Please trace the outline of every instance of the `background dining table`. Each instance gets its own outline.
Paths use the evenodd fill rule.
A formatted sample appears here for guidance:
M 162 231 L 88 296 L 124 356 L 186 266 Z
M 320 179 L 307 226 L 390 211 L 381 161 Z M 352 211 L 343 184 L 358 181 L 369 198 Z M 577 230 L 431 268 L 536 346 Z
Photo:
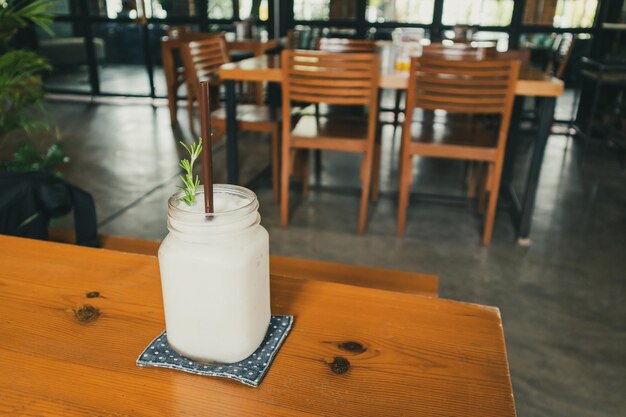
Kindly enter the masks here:
M 270 273 L 272 313 L 294 315 L 295 324 L 260 387 L 251 388 L 230 380 L 189 374 L 169 369 L 139 367 L 134 364 L 139 354 L 165 328 L 157 257 L 2 236 L 0 240 L 0 414 L 10 415 L 289 415 L 402 415 L 507 417 L 516 415 L 501 319 L 498 308 L 416 295 Z
M 550 76 L 531 66 L 522 66 L 516 88 L 516 98 L 502 176 L 501 191 L 508 197 L 513 220 L 517 230 L 518 244 L 525 246 L 530 246 L 530 230 L 542 163 L 554 116 L 556 100 L 564 91 L 564 84 L 560 79 Z M 280 56 L 267 54 L 223 65 L 220 70 L 220 78 L 224 81 L 226 93 L 227 130 L 226 128 L 227 145 L 228 181 L 235 184 L 239 184 L 239 160 L 237 143 L 236 102 L 235 82 L 242 81 L 269 82 L 271 87 L 281 84 L 282 74 Z M 535 97 L 538 110 L 538 125 L 523 193 L 520 195 L 513 186 L 513 167 L 519 134 L 519 127 L 523 110 L 523 97 Z M 408 72 L 396 70 L 389 65 L 383 65 L 379 81 L 379 89 L 406 90 L 408 83 Z M 270 105 L 277 105 L 275 90 L 269 89 Z

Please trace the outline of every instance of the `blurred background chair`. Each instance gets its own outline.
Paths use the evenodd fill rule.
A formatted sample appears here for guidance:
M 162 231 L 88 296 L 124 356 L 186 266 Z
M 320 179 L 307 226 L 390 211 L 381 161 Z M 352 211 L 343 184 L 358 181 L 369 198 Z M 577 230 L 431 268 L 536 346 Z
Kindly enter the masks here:
M 481 60 L 497 55 L 495 45 L 475 47 L 468 43 L 454 43 L 450 44 L 440 43 L 432 43 L 423 47 L 422 54 L 423 58 L 458 60 Z M 378 132 L 375 152 L 374 173 L 374 178 L 372 182 L 372 199 L 377 201 L 379 196 L 381 145 L 380 139 L 382 135 L 382 131 Z M 395 127 L 398 123 L 400 114 L 405 112 L 402 108 L 402 98 L 405 92 L 401 90 L 396 90 L 395 94 L 394 119 L 393 123 L 395 132 Z M 433 112 L 427 109 L 423 109 L 424 122 L 432 123 L 434 121 Z M 468 172 L 468 181 L 471 183 L 473 171 L 473 167 L 470 166 Z M 473 189 L 470 189 L 469 196 L 473 198 Z
M 360 234 L 365 232 L 367 220 L 368 201 L 371 184 L 374 145 L 378 113 L 378 83 L 380 68 L 378 54 L 360 53 L 348 54 L 296 50 L 282 52 L 283 87 L 282 152 L 281 187 L 281 225 L 288 225 L 289 207 L 289 180 L 294 168 L 295 151 L 301 149 L 307 150 L 312 149 L 352 152 L 363 154 L 360 170 L 362 186 L 358 230 Z M 292 105 L 294 101 L 315 104 L 323 103 L 341 106 L 367 106 L 369 110 L 366 117 L 346 115 L 335 117 L 304 115 L 295 123 L 291 122 Z
M 410 188 L 413 178 L 412 161 L 414 156 L 480 161 L 485 163 L 480 185 L 478 212 L 483 211 L 487 192 L 489 196 L 483 231 L 483 245 L 490 243 L 495 215 L 504 154 L 520 65 L 519 61 L 493 60 L 446 60 L 423 57 L 412 59 L 407 94 L 405 124 L 403 130 L 400 164 L 400 178 L 397 235 L 404 235 Z M 413 123 L 414 109 L 443 110 L 448 112 L 445 123 Z M 500 115 L 498 126 L 490 126 L 475 118 L 465 116 L 475 114 Z

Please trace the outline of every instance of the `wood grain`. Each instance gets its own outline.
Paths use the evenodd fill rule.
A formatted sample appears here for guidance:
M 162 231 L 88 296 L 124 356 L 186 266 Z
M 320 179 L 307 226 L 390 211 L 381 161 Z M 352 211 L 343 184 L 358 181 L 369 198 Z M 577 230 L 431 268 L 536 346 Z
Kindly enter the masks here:
M 0 236 L 0 368 L 0 413 L 10 415 L 163 415 L 174 416 L 201 415 L 351 415 L 511 416 L 515 413 L 500 317 L 497 309 L 475 305 L 324 282 L 272 277 L 272 313 L 295 315 L 295 325 L 260 388 L 253 389 L 229 380 L 191 375 L 171 370 L 135 367 L 136 356 L 164 327 L 157 261 L 154 257 Z M 99 318 L 87 324 L 77 322 L 71 310 L 88 302 L 101 311 Z M 350 362 L 346 373 L 336 375 L 328 365 L 337 356 Z M 85 293 L 99 291 L 99 298 L 86 298 Z
M 272 255 L 270 259 L 270 274 L 285 277 L 313 279 L 318 280 L 385 290 L 409 293 L 432 297 L 438 297 L 438 277 L 434 275 L 377 268 L 287 257 Z M 99 238 L 102 248 L 111 250 L 156 256 L 161 242 L 157 241 L 101 234 Z M 59 229 L 50 229 L 49 236 L 51 241 L 65 243 L 75 243 L 73 231 Z

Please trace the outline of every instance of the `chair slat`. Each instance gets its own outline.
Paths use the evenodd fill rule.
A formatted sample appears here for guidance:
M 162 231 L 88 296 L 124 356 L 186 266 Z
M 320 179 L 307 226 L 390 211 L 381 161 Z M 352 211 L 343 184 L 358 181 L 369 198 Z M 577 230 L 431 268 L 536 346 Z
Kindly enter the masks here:
M 339 97 L 333 94 L 325 95 L 317 95 L 312 93 L 308 94 L 300 93 L 293 93 L 291 96 L 294 101 L 299 101 L 313 103 L 321 103 L 341 105 L 367 105 L 371 103 L 369 97 Z
M 463 96 L 480 95 L 499 96 L 504 97 L 501 89 L 492 87 L 477 87 L 471 86 L 470 88 L 455 86 L 446 87 L 439 84 L 434 84 L 420 83 L 417 88 L 422 94 L 429 93 L 438 94 L 436 93 L 455 95 Z
M 500 105 L 485 105 L 477 106 L 473 104 L 460 104 L 436 102 L 437 101 L 421 100 L 419 101 L 415 100 L 415 107 L 421 108 L 427 110 L 440 110 L 445 106 L 446 111 L 455 113 L 480 114 L 495 114 L 500 113 L 502 106 Z
M 483 244 L 488 245 L 491 239 L 506 143 L 515 93 L 515 86 L 519 72 L 520 61 L 488 60 L 448 60 L 424 56 L 411 60 L 406 106 L 406 116 L 403 129 L 399 172 L 400 176 L 397 231 L 398 235 L 402 235 L 405 228 L 410 186 L 413 174 L 412 157 L 416 155 L 439 158 L 473 160 L 486 165 L 481 181 L 480 201 L 486 201 L 486 193 L 490 193 L 483 230 Z M 432 126 L 419 130 L 417 136 L 413 137 L 413 115 L 415 108 L 430 110 L 443 110 L 450 113 L 481 114 L 492 114 L 500 116 L 498 123 L 493 130 L 485 127 L 483 118 L 471 118 L 473 126 L 455 125 L 454 120 L 448 121 L 445 129 L 438 129 L 439 134 L 434 136 Z M 455 119 L 450 114 L 446 118 Z
M 318 79 L 322 78 L 329 79 L 359 79 L 364 80 L 368 78 L 366 71 L 344 71 L 322 70 L 318 70 L 311 68 L 312 69 L 304 70 L 300 69 L 296 70 L 292 69 L 286 71 L 289 77 L 297 76 L 303 78 L 307 78 Z
M 371 82 L 367 78 L 359 79 L 323 79 L 308 77 L 300 77 L 294 76 L 292 79 L 294 84 L 303 85 L 314 87 L 341 87 L 345 88 L 350 87 L 350 88 L 355 87 L 355 88 L 362 87 L 368 88 L 371 86 Z
M 482 104 L 503 105 L 506 101 L 506 95 L 497 97 L 482 96 L 477 94 L 470 97 L 447 94 L 421 94 L 416 92 L 415 100 L 418 101 L 425 100 L 433 102 L 457 104 Z
M 333 87 L 326 89 L 318 89 L 315 93 L 316 95 L 325 96 L 333 96 L 356 97 L 370 98 L 370 93 L 369 89 L 365 88 L 349 88 Z M 306 94 L 312 91 L 310 86 L 295 83 L 291 85 L 290 89 L 294 94 L 301 93 Z
M 372 53 L 376 52 L 376 46 L 375 41 L 369 40 L 343 39 L 344 38 L 320 38 L 316 49 L 324 52 L 343 53 Z
M 467 78 L 488 79 L 498 78 L 504 80 L 508 76 L 508 72 L 506 69 L 498 68 L 493 69 L 483 68 L 472 70 L 468 70 L 464 68 L 451 68 L 425 67 L 418 70 L 420 74 L 435 74 L 441 76 L 442 78 L 446 76 L 463 76 Z
M 460 87 L 469 86 L 475 87 L 488 86 L 506 87 L 508 80 L 504 78 L 493 79 L 485 78 L 487 79 L 471 78 L 459 78 L 419 75 L 420 83 L 436 84 L 440 84 L 448 86 L 456 86 Z

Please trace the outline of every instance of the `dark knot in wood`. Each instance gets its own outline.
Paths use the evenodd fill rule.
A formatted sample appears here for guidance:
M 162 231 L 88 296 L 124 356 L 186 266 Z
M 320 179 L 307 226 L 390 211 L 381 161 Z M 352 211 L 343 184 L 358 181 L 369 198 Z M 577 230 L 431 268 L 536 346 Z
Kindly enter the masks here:
M 90 291 L 92 292 L 87 292 L 86 295 L 87 298 L 96 298 L 100 296 L 100 293 L 97 291 Z
M 341 349 L 349 352 L 358 354 L 361 353 L 365 352 L 367 349 L 360 343 L 353 341 L 344 341 L 346 342 L 342 342 L 337 346 Z
M 329 363 L 329 366 L 332 372 L 336 374 L 342 374 L 346 373 L 349 369 L 350 367 L 350 363 L 346 358 L 340 357 L 335 357 L 331 363 Z
M 73 310 L 75 318 L 80 322 L 85 323 L 91 322 L 98 318 L 100 314 L 99 309 L 91 305 L 87 304 L 77 308 Z

